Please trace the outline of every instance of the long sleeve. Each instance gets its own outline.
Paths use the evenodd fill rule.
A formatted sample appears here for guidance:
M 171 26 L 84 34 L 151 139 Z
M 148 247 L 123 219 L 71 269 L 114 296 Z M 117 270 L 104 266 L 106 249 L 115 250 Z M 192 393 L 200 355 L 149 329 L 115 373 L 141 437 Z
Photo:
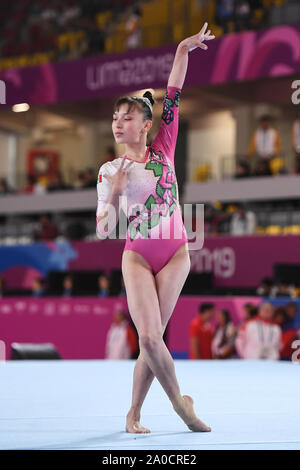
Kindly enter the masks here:
M 98 198 L 97 209 L 97 215 L 104 209 L 105 205 L 108 201 L 111 190 L 111 185 L 108 180 L 103 176 L 106 174 L 110 174 L 110 172 L 108 171 L 107 162 L 100 167 L 98 174 L 97 183 L 97 194 Z
M 101 233 L 100 226 L 97 220 L 97 216 L 102 212 L 105 207 L 110 195 L 111 191 L 111 185 L 109 181 L 103 176 L 110 173 L 108 166 L 109 162 L 102 164 L 99 170 L 97 181 L 97 200 L 96 223 L 96 234 L 99 239 L 105 239 L 108 234 Z
M 179 102 L 181 93 L 181 89 L 177 87 L 172 86 L 168 86 L 166 90 L 163 105 L 163 110 L 161 119 L 161 123 L 157 134 L 152 144 L 152 147 L 162 148 L 163 151 L 170 160 L 174 163 L 174 156 L 178 132 L 179 110 Z

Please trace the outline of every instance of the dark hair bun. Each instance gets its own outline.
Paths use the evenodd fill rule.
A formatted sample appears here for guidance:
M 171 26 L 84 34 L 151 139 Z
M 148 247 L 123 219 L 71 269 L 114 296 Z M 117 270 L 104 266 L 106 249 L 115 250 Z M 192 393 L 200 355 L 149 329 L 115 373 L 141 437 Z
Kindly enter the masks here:
M 146 91 L 143 95 L 143 97 L 148 98 L 150 101 L 153 106 L 155 102 L 154 100 L 151 92 L 150 91 Z

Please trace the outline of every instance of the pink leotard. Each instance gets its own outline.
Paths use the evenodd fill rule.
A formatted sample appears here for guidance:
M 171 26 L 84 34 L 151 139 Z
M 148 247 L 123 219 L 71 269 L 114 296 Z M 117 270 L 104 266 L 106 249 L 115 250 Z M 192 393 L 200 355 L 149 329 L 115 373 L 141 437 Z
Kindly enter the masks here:
M 144 160 L 138 162 L 134 160 L 128 171 L 128 184 L 123 194 L 127 201 L 127 208 L 121 205 L 129 223 L 126 234 L 126 241 L 124 250 L 131 250 L 137 252 L 144 257 L 151 267 L 155 275 L 165 266 L 181 245 L 187 243 L 187 235 L 182 218 L 179 204 L 178 189 L 175 172 L 174 161 L 174 156 L 178 130 L 178 108 L 181 89 L 177 87 L 168 86 L 165 94 L 162 118 L 159 130 L 151 145 L 147 149 Z M 111 185 L 103 175 L 108 174 L 112 175 L 116 172 L 124 158 L 131 161 L 130 157 L 122 156 L 103 164 L 99 170 L 97 183 L 98 203 L 96 216 L 101 212 L 109 197 L 111 189 Z M 95 233 L 99 236 L 98 225 Z

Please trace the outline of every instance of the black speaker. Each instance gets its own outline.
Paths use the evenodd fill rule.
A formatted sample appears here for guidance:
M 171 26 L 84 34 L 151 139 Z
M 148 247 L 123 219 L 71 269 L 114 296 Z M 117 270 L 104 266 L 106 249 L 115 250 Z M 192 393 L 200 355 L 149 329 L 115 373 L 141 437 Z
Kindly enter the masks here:
M 34 343 L 19 343 L 13 342 L 15 343 L 11 343 L 11 355 L 10 360 L 47 360 L 62 359 L 52 343 L 44 343 L 40 344 Z
M 183 287 L 182 292 L 183 295 L 200 295 L 206 293 L 212 289 L 213 277 L 211 272 L 204 272 L 202 273 L 189 273 L 189 274 Z
M 300 283 L 300 264 L 290 263 L 277 263 L 273 265 L 273 270 L 275 281 L 278 282 L 282 281 L 287 283 L 290 284 L 294 284 L 299 285 Z
M 122 271 L 118 269 L 112 269 L 110 273 L 110 295 L 115 296 L 119 295 L 121 289 L 121 285 Z

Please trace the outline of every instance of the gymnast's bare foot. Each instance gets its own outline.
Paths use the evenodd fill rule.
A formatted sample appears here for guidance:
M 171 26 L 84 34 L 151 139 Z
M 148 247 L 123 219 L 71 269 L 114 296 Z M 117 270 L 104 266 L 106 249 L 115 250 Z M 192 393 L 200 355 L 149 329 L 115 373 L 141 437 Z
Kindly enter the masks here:
M 134 410 L 130 409 L 126 417 L 126 432 L 133 433 L 148 433 L 152 432 L 148 429 L 142 426 L 139 421 L 140 419 L 140 415 L 135 412 Z
M 196 415 L 194 411 L 193 404 L 193 398 L 188 395 L 180 395 L 173 405 L 174 409 L 183 420 L 190 430 L 194 432 L 210 432 L 211 428 L 201 421 Z

